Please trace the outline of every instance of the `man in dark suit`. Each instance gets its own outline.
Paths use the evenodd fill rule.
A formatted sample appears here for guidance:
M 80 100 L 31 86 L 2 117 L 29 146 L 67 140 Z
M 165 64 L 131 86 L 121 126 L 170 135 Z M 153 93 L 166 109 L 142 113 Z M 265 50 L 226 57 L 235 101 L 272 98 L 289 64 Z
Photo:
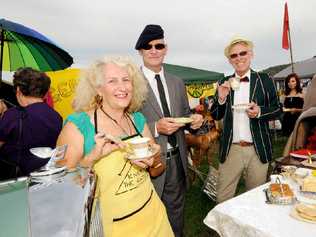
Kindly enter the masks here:
M 185 87 L 183 81 L 179 78 L 164 71 L 163 64 L 164 58 L 167 52 L 167 45 L 165 42 L 163 29 L 158 25 L 147 25 L 141 34 L 136 44 L 135 48 L 142 57 L 143 61 L 142 71 L 149 84 L 149 94 L 141 112 L 145 115 L 150 129 L 156 141 L 161 147 L 161 155 L 162 159 L 166 164 L 166 170 L 161 176 L 151 179 L 156 189 L 166 207 L 169 220 L 176 236 L 183 236 L 183 225 L 184 217 L 183 215 L 185 191 L 187 182 L 187 152 L 184 133 L 185 124 L 176 121 L 175 117 L 190 117 L 192 121 L 189 126 L 193 129 L 199 128 L 203 121 L 203 117 L 197 114 L 191 115 Z
M 241 38 L 234 38 L 227 46 L 224 52 L 229 62 L 233 67 L 235 71 L 233 75 L 226 77 L 218 82 L 218 86 L 213 105 L 210 110 L 214 119 L 218 120 L 223 119 L 223 130 L 220 141 L 220 146 L 219 157 L 220 161 L 219 170 L 219 177 L 217 191 L 217 201 L 222 202 L 233 197 L 240 178 L 243 174 L 245 181 L 247 191 L 266 182 L 268 165 L 272 158 L 272 147 L 269 128 L 268 121 L 279 116 L 281 112 L 279 101 L 273 81 L 267 74 L 256 72 L 250 69 L 251 60 L 253 57 L 253 43 L 247 39 Z

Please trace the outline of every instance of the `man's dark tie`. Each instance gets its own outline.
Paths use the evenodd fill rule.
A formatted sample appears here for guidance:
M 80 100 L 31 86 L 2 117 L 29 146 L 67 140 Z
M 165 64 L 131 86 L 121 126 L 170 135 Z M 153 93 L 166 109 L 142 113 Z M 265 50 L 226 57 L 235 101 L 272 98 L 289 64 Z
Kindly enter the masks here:
M 163 111 L 164 116 L 167 117 L 171 117 L 170 113 L 166 99 L 164 88 L 159 74 L 157 74 L 156 73 L 155 78 L 157 82 L 157 85 L 159 93 L 159 95 Z M 168 143 L 173 147 L 175 147 L 177 143 L 176 136 L 173 134 L 168 136 Z
M 249 82 L 249 78 L 246 76 L 247 77 L 240 78 L 240 82 Z

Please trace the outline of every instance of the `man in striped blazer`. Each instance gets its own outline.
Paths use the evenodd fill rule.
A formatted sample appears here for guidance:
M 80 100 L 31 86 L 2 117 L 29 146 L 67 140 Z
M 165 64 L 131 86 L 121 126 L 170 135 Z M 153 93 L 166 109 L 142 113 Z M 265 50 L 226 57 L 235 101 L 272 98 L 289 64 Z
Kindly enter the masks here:
M 219 170 L 219 177 L 217 191 L 217 202 L 222 202 L 233 197 L 240 178 L 243 174 L 245 181 L 247 191 L 266 182 L 268 165 L 272 158 L 272 147 L 268 125 L 268 121 L 277 117 L 281 114 L 281 110 L 279 101 L 273 81 L 267 74 L 253 71 L 250 67 L 253 56 L 253 43 L 247 39 L 241 38 L 234 38 L 227 46 L 224 51 L 225 55 L 235 71 L 233 75 L 226 77 L 219 81 L 213 105 L 210 108 L 213 118 L 217 120 L 223 119 L 223 130 L 220 141 L 220 146 L 219 157 L 220 161 Z

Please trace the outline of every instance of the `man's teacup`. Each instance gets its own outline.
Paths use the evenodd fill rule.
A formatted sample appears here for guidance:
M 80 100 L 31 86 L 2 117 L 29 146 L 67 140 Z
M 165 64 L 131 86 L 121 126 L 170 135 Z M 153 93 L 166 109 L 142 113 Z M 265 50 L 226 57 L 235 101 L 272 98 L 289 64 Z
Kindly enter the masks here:
M 235 77 L 233 77 L 229 79 L 230 85 L 233 90 L 238 90 L 240 86 L 240 79 Z
M 130 140 L 129 143 L 131 146 L 134 156 L 137 157 L 141 158 L 146 157 L 150 155 L 150 138 L 146 137 L 138 137 Z

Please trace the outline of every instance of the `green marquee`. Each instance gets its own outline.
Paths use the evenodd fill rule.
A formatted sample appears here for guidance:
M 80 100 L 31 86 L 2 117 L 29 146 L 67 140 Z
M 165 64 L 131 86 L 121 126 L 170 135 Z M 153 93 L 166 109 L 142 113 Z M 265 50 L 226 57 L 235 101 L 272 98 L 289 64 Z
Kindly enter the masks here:
M 164 69 L 171 74 L 175 75 L 183 79 L 185 84 L 187 85 L 192 84 L 211 83 L 215 82 L 224 77 L 224 74 L 222 73 L 217 72 L 198 69 L 195 68 L 182 66 L 178 65 L 168 64 L 164 64 Z

